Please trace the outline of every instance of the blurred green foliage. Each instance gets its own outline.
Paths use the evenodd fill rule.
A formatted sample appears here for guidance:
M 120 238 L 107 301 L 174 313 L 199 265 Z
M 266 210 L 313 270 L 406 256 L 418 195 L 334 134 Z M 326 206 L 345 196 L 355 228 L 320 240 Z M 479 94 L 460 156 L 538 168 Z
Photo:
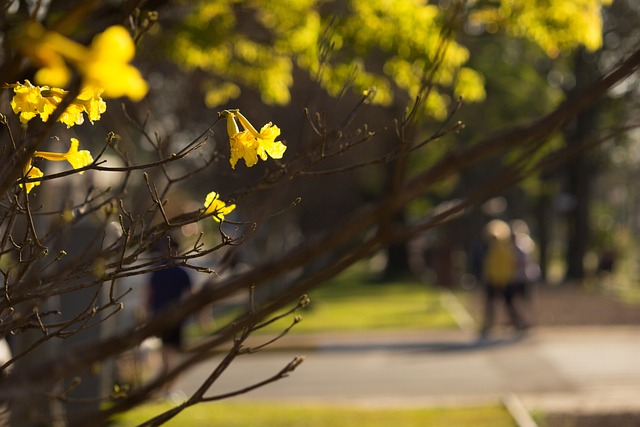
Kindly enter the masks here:
M 417 0 L 397 2 L 378 0 L 329 1 L 325 0 L 272 0 L 258 1 L 199 0 L 184 3 L 189 5 L 187 15 L 170 37 L 169 52 L 173 59 L 186 70 L 204 70 L 209 80 L 204 89 L 207 104 L 213 108 L 239 96 L 243 88 L 256 89 L 266 104 L 284 105 L 290 103 L 295 69 L 303 70 L 331 96 L 339 96 L 347 87 L 360 92 L 376 87 L 375 103 L 389 105 L 400 95 L 413 99 L 423 88 L 426 76 L 437 62 L 437 71 L 432 77 L 434 85 L 426 104 L 425 114 L 443 120 L 452 99 L 462 96 L 468 103 L 485 99 L 485 78 L 477 69 L 466 66 L 471 53 L 459 40 L 455 31 L 443 38 L 443 28 L 466 29 L 476 33 L 494 33 L 503 29 L 510 35 L 525 38 L 537 44 L 552 58 L 562 51 L 581 45 L 594 50 L 602 44 L 600 8 L 611 0 L 575 0 L 531 1 L 513 0 L 468 2 L 456 17 L 454 2 L 442 1 L 437 5 Z M 439 56 L 442 39 L 447 42 L 445 55 Z
M 589 51 L 594 51 L 602 46 L 602 28 L 601 7 L 610 5 L 613 0 L 502 0 L 487 2 L 479 1 L 480 7 L 470 15 L 470 21 L 475 24 L 483 26 L 490 32 L 496 32 L 503 28 L 510 35 L 528 39 L 536 44 L 545 51 L 548 56 L 555 57 L 559 54 L 573 49 L 579 45 L 584 45 Z

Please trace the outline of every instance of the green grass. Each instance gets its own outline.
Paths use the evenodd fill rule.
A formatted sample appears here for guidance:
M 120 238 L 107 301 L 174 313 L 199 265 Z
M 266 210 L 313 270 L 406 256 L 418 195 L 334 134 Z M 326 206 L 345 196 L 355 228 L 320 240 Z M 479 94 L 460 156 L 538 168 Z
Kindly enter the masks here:
M 441 304 L 439 291 L 424 284 L 409 280 L 389 282 L 375 282 L 370 280 L 362 265 L 358 265 L 310 293 L 311 303 L 308 307 L 297 312 L 304 319 L 291 331 L 296 334 L 305 333 L 389 330 L 421 330 L 457 328 L 456 323 L 450 314 Z M 273 333 L 282 330 L 293 317 L 286 318 L 263 331 Z M 215 319 L 218 325 L 228 324 L 240 311 L 233 311 Z
M 348 331 L 364 331 L 405 329 L 430 329 L 455 328 L 456 324 L 451 316 L 441 305 L 439 294 L 436 290 L 415 282 L 372 283 L 362 279 L 360 275 L 350 272 L 310 294 L 311 303 L 308 309 L 302 312 L 303 320 L 294 330 L 297 332 Z
M 174 426 L 206 427 L 213 426 L 238 427 L 386 427 L 442 427 L 515 427 L 516 425 L 505 409 L 501 405 L 478 407 L 432 408 L 421 409 L 407 408 L 350 407 L 335 405 L 305 405 L 270 403 L 237 403 L 219 402 L 198 405 L 188 409 L 165 425 L 169 427 Z M 169 408 L 169 404 L 150 404 L 125 414 L 119 418 L 116 427 L 125 427 L 134 426 Z

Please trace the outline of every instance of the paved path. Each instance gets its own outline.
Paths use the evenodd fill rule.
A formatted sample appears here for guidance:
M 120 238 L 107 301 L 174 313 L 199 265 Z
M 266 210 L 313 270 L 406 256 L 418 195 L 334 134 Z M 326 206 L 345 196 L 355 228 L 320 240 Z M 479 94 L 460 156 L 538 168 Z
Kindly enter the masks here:
M 640 411 L 640 326 L 602 326 L 598 327 L 540 327 L 519 336 L 506 331 L 486 340 L 478 340 L 473 334 L 462 331 L 452 331 L 300 336 L 285 337 L 279 349 L 241 357 L 217 383 L 215 393 L 227 392 L 259 381 L 277 372 L 295 356 L 306 355 L 306 360 L 290 377 L 237 398 L 274 401 L 320 401 L 382 405 L 409 405 L 416 406 L 458 404 L 495 403 L 510 393 L 515 393 L 528 410 L 541 409 L 552 411 Z M 215 359 L 198 366 L 181 379 L 181 385 L 187 393 L 213 369 Z

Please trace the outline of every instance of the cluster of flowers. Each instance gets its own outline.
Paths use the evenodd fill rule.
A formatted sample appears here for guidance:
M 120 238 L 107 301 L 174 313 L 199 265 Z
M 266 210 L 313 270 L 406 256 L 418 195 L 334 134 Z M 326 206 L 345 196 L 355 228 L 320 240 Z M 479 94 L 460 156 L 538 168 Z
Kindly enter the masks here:
M 243 159 L 247 167 L 251 167 L 257 164 L 258 159 L 267 160 L 268 156 L 275 159 L 281 159 L 287 147 L 276 139 L 280 134 L 280 129 L 270 122 L 264 125 L 259 133 L 240 111 L 236 110 L 225 110 L 220 113 L 220 117 L 227 119 L 227 130 L 230 142 L 230 163 L 234 170 L 238 160 Z M 225 216 L 235 209 L 236 204 L 227 204 L 219 199 L 219 195 L 214 191 L 207 195 L 205 202 L 205 215 L 211 215 L 218 222 L 223 221 Z M 240 132 L 236 119 L 237 118 L 244 130 Z
M 67 85 L 71 77 L 70 66 L 77 70 L 82 78 L 82 88 L 79 93 L 57 119 L 68 127 L 84 124 L 84 113 L 92 124 L 100 119 L 107 107 L 101 96 L 116 97 L 126 96 L 134 100 L 140 100 L 147 94 L 148 86 L 137 69 L 129 64 L 135 54 L 135 47 L 132 38 L 124 27 L 112 26 L 96 36 L 88 48 L 71 40 L 56 32 L 45 30 L 39 23 L 30 22 L 24 26 L 20 48 L 24 54 L 40 67 L 35 76 L 36 82 L 43 86 L 37 86 L 28 81 L 5 86 L 13 88 L 14 94 L 11 104 L 13 112 L 18 115 L 21 123 L 26 124 L 35 117 L 39 117 L 43 121 L 47 121 L 52 113 L 57 109 L 68 92 L 60 88 Z M 74 169 L 84 168 L 94 162 L 89 150 L 79 150 L 79 140 L 71 137 L 70 149 L 65 153 L 35 151 L 32 158 L 41 158 L 51 161 L 68 161 Z M 24 167 L 24 177 L 33 180 L 24 184 L 27 193 L 40 184 L 40 180 L 35 180 L 44 176 L 41 170 L 32 164 L 33 159 L 29 159 Z
M 35 86 L 27 79 L 24 84 L 18 83 L 6 86 L 13 88 L 15 94 L 11 102 L 12 111 L 18 115 L 21 123 L 25 124 L 38 115 L 42 121 L 46 122 L 68 92 L 62 89 L 48 86 Z M 106 111 L 106 104 L 101 97 L 103 89 L 94 85 L 84 87 L 57 120 L 69 126 L 80 125 L 84 123 L 84 112 L 88 117 L 90 122 L 93 123 L 101 118 L 101 114 Z
M 148 91 L 148 86 L 136 68 L 129 64 L 135 54 L 135 46 L 128 32 L 122 26 L 113 26 L 96 36 L 88 48 L 57 33 L 45 30 L 40 24 L 30 23 L 25 28 L 26 41 L 22 46 L 23 53 L 41 66 L 35 75 L 35 81 L 43 86 L 34 85 L 29 81 L 4 86 L 13 88 L 14 94 L 11 104 L 13 112 L 18 115 L 21 123 L 26 124 L 37 116 L 45 123 L 69 92 L 56 86 L 63 87 L 68 84 L 71 74 L 68 65 L 72 66 L 82 77 L 82 89 L 57 120 L 69 127 L 84 124 L 84 113 L 92 124 L 101 118 L 107 107 L 102 97 L 117 97 L 126 96 L 135 101 L 142 99 Z M 269 122 L 258 131 L 237 109 L 220 112 L 220 118 L 226 118 L 230 147 L 230 164 L 233 169 L 241 158 L 248 168 L 256 165 L 259 157 L 264 161 L 268 158 L 281 159 L 287 147 L 277 139 L 281 129 Z M 35 151 L 32 157 L 55 161 L 68 161 L 74 169 L 83 169 L 95 162 L 88 150 L 79 150 L 79 140 L 71 137 L 70 149 L 65 153 Z M 217 192 L 210 192 L 205 198 L 203 215 L 210 215 L 216 222 L 222 222 L 229 213 L 236 209 L 236 205 L 223 202 Z M 31 158 L 24 167 L 24 178 L 31 180 L 22 184 L 28 193 L 42 182 L 36 179 L 44 177 L 41 170 L 32 164 Z M 236 118 L 242 127 L 240 132 Z
M 281 159 L 287 147 L 282 142 L 274 140 L 280 135 L 280 129 L 270 122 L 264 125 L 259 132 L 254 127 L 238 109 L 233 110 L 225 110 L 220 113 L 220 118 L 226 118 L 227 128 L 230 144 L 230 163 L 234 170 L 238 160 L 243 159 L 247 167 L 251 167 L 257 164 L 258 159 L 267 160 L 268 156 L 275 159 Z M 210 192 L 205 199 L 205 215 L 210 215 L 218 222 L 223 221 L 225 216 L 235 209 L 236 204 L 227 204 L 219 199 L 218 193 Z M 240 132 L 236 119 L 237 118 L 244 130 Z
M 230 162 L 233 169 L 240 158 L 244 159 L 246 166 L 251 167 L 255 165 L 259 156 L 263 160 L 267 160 L 267 155 L 275 159 L 281 159 L 287 147 L 279 141 L 274 141 L 280 134 L 280 129 L 270 122 L 264 125 L 259 132 L 255 128 L 238 110 L 225 110 L 220 115 L 227 118 L 227 129 L 230 140 L 230 149 L 231 153 Z M 234 118 L 237 118 L 244 130 L 240 131 Z

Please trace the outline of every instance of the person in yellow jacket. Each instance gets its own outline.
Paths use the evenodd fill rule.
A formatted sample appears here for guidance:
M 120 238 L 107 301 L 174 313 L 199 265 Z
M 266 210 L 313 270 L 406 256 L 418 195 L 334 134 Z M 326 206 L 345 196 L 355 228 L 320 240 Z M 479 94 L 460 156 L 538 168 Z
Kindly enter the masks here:
M 481 333 L 485 337 L 493 326 L 495 301 L 502 298 L 514 327 L 520 330 L 526 328 L 526 324 L 514 304 L 514 297 L 516 292 L 515 285 L 518 269 L 518 257 L 511 230 L 506 222 L 497 219 L 489 222 L 485 227 L 483 232 L 486 246 L 482 262 L 482 280 L 485 292 L 485 315 Z

